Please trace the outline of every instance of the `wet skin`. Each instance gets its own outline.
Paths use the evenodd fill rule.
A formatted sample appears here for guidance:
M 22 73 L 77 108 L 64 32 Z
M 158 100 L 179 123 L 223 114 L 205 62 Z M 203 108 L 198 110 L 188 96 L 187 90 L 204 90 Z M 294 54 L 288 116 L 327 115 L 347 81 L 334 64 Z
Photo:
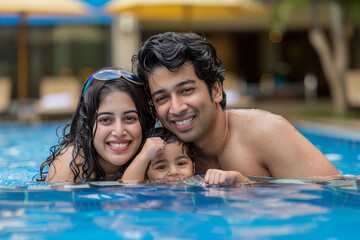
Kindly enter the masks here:
M 196 76 L 193 65 L 187 62 L 177 70 L 171 71 L 162 66 L 156 68 L 149 76 L 149 86 L 153 102 L 162 125 L 178 136 L 185 142 L 192 142 L 197 153 L 196 164 L 196 173 L 204 174 L 209 169 L 235 170 L 246 176 L 296 177 L 329 176 L 339 175 L 339 173 L 323 154 L 293 127 L 287 120 L 280 116 L 265 111 L 249 109 L 223 110 L 220 105 L 222 98 L 222 86 L 218 81 L 211 89 L 210 93 L 204 81 Z

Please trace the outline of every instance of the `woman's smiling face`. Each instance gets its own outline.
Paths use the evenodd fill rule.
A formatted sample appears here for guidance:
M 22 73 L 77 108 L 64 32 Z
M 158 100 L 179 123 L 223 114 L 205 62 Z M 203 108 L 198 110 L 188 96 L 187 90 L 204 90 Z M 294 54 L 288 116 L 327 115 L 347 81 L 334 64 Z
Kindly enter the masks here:
M 140 146 L 142 141 L 142 130 L 137 110 L 133 100 L 128 93 L 118 90 L 113 91 L 102 100 L 98 109 L 96 122 L 93 128 L 94 134 L 94 146 L 97 152 L 97 159 L 100 165 L 106 174 L 114 174 L 118 173 L 119 169 L 132 158 Z

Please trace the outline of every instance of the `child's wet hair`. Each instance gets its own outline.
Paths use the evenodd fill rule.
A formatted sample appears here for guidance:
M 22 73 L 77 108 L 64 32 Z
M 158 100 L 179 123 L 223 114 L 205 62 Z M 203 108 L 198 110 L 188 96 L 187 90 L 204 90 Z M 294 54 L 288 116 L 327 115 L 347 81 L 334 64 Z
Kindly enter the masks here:
M 170 131 L 163 127 L 156 127 L 158 128 L 154 128 L 149 131 L 144 142 L 145 142 L 147 138 L 155 137 L 159 137 L 163 140 L 168 144 L 177 142 L 177 143 L 181 144 L 183 153 L 184 153 L 192 160 L 190 161 L 194 161 L 193 153 L 189 144 L 184 143 L 180 138 Z

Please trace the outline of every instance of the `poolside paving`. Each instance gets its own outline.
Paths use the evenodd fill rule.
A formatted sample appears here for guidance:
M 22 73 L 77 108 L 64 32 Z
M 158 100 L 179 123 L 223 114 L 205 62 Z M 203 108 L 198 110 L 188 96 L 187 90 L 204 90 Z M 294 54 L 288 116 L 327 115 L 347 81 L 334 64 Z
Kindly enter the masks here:
M 318 123 L 326 125 L 336 126 L 360 132 L 360 118 L 354 118 L 332 117 L 326 116 L 333 111 L 332 110 L 330 101 L 325 99 L 326 100 L 319 100 L 315 102 L 308 102 L 296 100 L 277 100 L 255 101 L 248 106 L 248 108 L 253 108 L 265 110 L 282 116 L 292 122 L 301 122 Z M 359 111 L 359 117 L 360 115 L 360 108 Z

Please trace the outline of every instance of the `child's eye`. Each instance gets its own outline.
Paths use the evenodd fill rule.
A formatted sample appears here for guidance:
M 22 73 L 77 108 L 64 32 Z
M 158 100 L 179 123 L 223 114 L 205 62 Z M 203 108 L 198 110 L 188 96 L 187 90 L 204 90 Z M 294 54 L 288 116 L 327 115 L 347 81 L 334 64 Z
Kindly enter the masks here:
M 166 168 L 166 166 L 165 165 L 161 165 L 155 168 L 158 170 L 165 170 Z
M 178 166 L 184 166 L 188 164 L 188 162 L 184 161 L 182 162 L 178 162 Z

